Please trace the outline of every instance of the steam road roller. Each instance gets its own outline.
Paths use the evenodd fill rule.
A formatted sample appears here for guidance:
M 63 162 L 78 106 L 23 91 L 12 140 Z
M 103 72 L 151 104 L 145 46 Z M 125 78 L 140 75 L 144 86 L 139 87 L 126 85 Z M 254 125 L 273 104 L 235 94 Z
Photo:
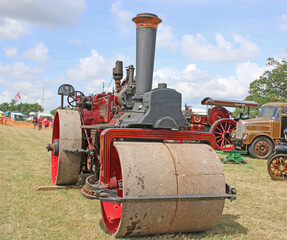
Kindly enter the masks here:
M 165 83 L 160 83 L 157 88 L 152 89 L 156 34 L 157 28 L 162 20 L 153 14 L 138 14 L 133 20 L 136 25 L 136 77 L 133 65 L 126 66 L 126 75 L 124 79 L 123 62 L 117 61 L 113 71 L 113 77 L 115 81 L 115 92 L 86 96 L 81 92 L 74 90 L 72 86 L 67 84 L 60 86 L 59 92 L 62 96 L 66 94 L 69 104 L 78 110 L 58 110 L 55 115 L 52 144 L 48 144 L 47 148 L 51 153 L 51 171 L 53 183 L 59 185 L 68 185 L 77 184 L 80 173 L 89 173 L 81 192 L 87 198 L 100 200 L 103 221 L 108 232 L 116 237 L 148 235 L 182 232 L 197 232 L 212 229 L 220 220 L 224 205 L 225 199 L 234 200 L 236 196 L 236 190 L 225 183 L 223 170 L 220 162 L 214 150 L 216 142 L 213 134 L 178 130 L 189 126 L 181 111 L 181 94 L 175 90 L 168 88 Z

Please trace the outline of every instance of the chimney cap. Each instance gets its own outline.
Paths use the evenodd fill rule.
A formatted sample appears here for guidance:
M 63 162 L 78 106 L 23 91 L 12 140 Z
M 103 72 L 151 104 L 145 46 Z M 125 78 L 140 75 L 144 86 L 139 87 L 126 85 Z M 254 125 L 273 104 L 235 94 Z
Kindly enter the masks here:
M 158 26 L 162 21 L 157 15 L 149 13 L 143 13 L 139 14 L 131 20 L 134 22 L 135 22 L 137 28 L 145 27 L 149 27 L 152 28 L 157 29 Z

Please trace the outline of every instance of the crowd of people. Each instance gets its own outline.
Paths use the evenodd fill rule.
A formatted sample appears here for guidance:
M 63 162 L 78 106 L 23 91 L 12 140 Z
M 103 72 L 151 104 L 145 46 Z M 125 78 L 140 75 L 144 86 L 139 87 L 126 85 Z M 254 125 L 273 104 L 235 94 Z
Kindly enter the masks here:
M 41 116 L 38 118 L 38 114 L 37 114 L 33 117 L 32 122 L 34 125 L 34 131 L 37 127 L 39 130 L 40 131 L 43 127 L 44 124 L 45 130 L 48 130 L 50 127 L 50 125 L 52 129 L 53 128 L 54 122 L 54 120 L 50 121 L 46 118 L 43 119 Z

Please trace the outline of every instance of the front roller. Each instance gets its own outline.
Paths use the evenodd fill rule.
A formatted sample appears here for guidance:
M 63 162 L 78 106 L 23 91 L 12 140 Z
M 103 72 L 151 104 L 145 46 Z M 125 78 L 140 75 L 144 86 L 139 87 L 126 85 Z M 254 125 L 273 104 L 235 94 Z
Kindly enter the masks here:
M 226 196 L 226 187 L 221 163 L 213 149 L 209 146 L 204 144 L 182 144 L 160 143 L 136 142 L 114 142 L 114 146 L 118 155 L 113 158 L 118 160 L 119 164 L 113 163 L 120 166 L 121 174 L 117 174 L 117 178 L 122 177 L 118 184 L 114 184 L 116 189 L 113 191 L 102 189 L 98 184 L 97 198 L 101 200 L 101 206 L 103 218 L 107 231 L 117 237 L 159 234 L 182 232 L 196 232 L 208 230 L 217 225 L 220 220 L 222 213 Z M 91 183 L 85 186 L 91 189 Z
M 81 155 L 72 153 L 67 150 L 74 149 L 82 149 L 82 131 L 80 127 L 81 123 L 80 116 L 78 111 L 68 110 L 57 110 L 54 121 L 52 140 L 52 145 L 48 144 L 47 148 L 49 152 L 52 151 L 51 156 L 51 172 L 52 180 L 53 184 L 60 185 L 71 185 L 77 183 L 80 171 L 81 163 Z

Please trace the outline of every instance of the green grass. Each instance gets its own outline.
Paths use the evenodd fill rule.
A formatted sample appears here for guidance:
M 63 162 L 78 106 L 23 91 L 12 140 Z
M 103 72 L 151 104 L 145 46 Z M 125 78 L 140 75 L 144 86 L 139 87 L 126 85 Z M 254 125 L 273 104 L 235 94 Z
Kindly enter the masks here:
M 101 215 L 99 202 L 87 199 L 82 196 L 79 189 L 44 191 L 36 191 L 38 186 L 51 185 L 50 172 L 50 155 L 44 148 L 51 138 L 51 130 L 35 131 L 31 129 L 6 126 L 0 125 L 0 239 L 114 239 L 102 229 Z M 179 234 L 145 237 L 139 239 L 287 239 L 286 229 L 287 225 L 287 182 L 278 182 L 272 181 L 267 172 L 266 165 L 266 160 L 258 160 L 247 158 L 248 162 L 259 170 L 256 171 L 238 164 L 224 164 L 226 182 L 238 189 L 237 200 L 233 202 L 227 200 L 221 221 L 214 229 L 203 233 L 191 234 Z

